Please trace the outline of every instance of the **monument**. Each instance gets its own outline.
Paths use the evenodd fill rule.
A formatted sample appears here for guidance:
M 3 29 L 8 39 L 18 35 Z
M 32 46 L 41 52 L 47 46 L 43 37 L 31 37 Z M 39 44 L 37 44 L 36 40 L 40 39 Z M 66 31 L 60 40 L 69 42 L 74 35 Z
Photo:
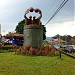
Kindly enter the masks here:
M 24 16 L 25 20 L 24 33 L 24 46 L 30 46 L 34 48 L 40 48 L 42 44 L 43 40 L 43 29 L 41 25 L 40 24 L 41 21 L 40 21 L 42 17 L 42 13 L 40 9 L 36 8 L 35 10 L 33 7 L 31 7 L 25 11 L 25 15 Z M 29 14 L 30 12 L 34 12 L 39 14 L 40 15 L 37 19 L 36 16 L 29 16 L 29 19 L 27 16 L 28 12 Z

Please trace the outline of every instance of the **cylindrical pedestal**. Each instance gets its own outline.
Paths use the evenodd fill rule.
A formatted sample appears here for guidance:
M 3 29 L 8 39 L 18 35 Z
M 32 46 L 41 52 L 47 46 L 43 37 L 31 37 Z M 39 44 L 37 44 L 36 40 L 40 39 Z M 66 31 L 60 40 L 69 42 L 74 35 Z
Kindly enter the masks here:
M 35 48 L 39 48 L 42 44 L 43 40 L 43 29 L 40 25 L 40 27 L 36 25 L 32 26 L 28 25 L 30 26 L 25 26 L 24 29 L 24 46 L 31 46 Z

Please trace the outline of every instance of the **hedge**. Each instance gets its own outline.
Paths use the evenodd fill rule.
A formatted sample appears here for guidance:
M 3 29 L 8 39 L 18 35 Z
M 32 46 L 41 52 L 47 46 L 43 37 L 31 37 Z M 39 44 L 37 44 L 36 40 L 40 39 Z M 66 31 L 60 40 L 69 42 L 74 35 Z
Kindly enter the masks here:
M 13 47 L 11 46 L 2 46 L 1 48 L 0 46 L 0 50 L 6 50 L 13 49 Z

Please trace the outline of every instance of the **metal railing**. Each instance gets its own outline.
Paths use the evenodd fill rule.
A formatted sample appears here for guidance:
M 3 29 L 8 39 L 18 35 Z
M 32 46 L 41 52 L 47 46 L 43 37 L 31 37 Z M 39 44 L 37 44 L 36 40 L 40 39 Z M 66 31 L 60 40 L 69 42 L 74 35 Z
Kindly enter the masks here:
M 73 55 L 60 50 L 61 49 L 58 49 L 52 45 L 52 47 L 56 49 L 56 50 L 60 52 L 60 59 L 61 57 L 61 53 L 66 55 L 70 57 L 75 59 L 75 55 L 74 57 Z

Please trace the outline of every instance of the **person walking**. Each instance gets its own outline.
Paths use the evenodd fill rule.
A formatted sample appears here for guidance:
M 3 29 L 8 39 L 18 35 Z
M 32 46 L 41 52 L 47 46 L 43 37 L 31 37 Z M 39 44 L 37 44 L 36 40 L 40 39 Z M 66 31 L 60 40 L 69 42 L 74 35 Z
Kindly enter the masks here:
M 13 37 L 12 40 L 13 49 L 16 55 L 17 51 L 17 48 L 18 42 L 16 37 Z

